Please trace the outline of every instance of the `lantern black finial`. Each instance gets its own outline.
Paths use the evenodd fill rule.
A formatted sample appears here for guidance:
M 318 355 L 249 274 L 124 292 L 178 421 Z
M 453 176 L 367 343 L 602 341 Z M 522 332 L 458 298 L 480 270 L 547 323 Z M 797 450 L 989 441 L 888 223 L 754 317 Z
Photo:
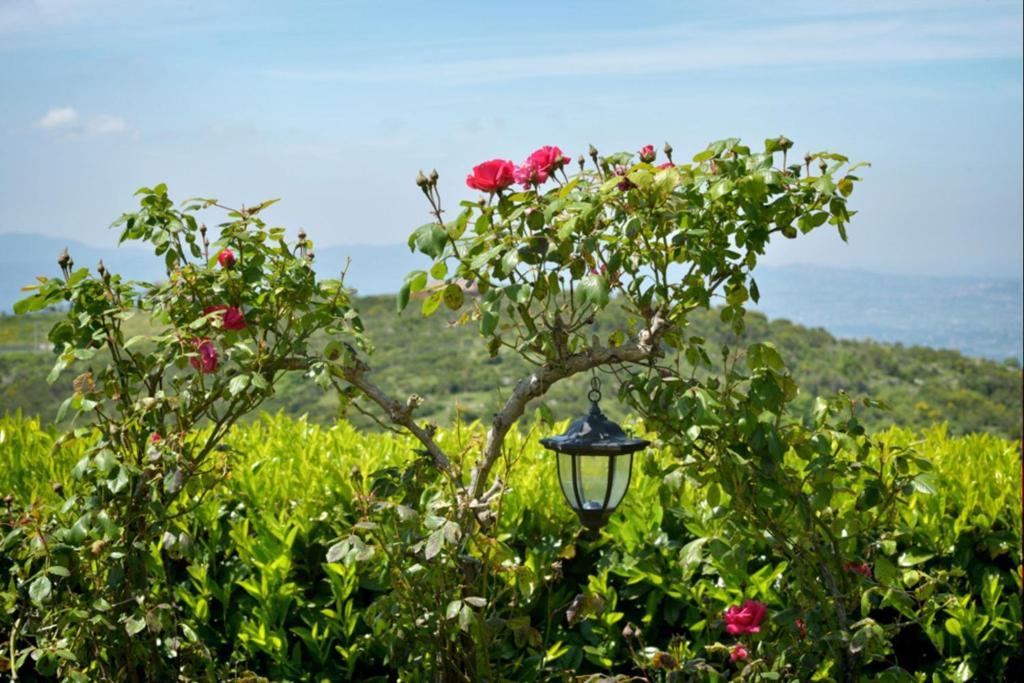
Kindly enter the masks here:
M 560 484 L 567 501 L 577 514 L 585 527 L 594 531 L 602 527 L 624 497 L 630 482 L 633 453 L 646 447 L 651 442 L 627 435 L 618 424 L 607 418 L 600 410 L 600 381 L 594 376 L 588 397 L 591 402 L 590 410 L 585 416 L 575 419 L 564 434 L 540 440 L 543 446 L 557 453 L 557 465 Z

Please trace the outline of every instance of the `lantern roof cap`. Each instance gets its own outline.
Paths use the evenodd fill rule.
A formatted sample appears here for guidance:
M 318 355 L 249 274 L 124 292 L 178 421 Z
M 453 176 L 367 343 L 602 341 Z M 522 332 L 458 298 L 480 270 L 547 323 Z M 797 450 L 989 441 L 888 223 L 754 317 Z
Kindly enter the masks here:
M 541 439 L 540 443 L 546 448 L 558 452 L 573 455 L 601 455 L 610 456 L 635 452 L 650 445 L 650 441 L 633 437 L 625 433 L 621 427 L 602 413 L 596 400 L 592 400 L 589 413 L 573 421 L 565 432 L 560 435 Z

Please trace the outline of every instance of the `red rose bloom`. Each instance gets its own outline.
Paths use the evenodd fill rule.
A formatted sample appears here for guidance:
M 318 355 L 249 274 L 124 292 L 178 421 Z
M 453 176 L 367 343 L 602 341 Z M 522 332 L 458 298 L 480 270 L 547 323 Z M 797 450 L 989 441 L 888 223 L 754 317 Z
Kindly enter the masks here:
M 192 366 L 203 373 L 206 374 L 216 371 L 219 359 L 217 351 L 212 342 L 208 339 L 196 340 L 194 343 L 198 356 L 194 356 L 189 359 Z
M 731 635 L 758 633 L 767 610 L 765 604 L 751 600 L 745 600 L 741 606 L 730 606 L 724 614 L 727 632 Z
M 223 317 L 223 325 L 226 330 L 244 330 L 247 326 L 242 310 L 236 306 L 226 307 Z
M 155 444 L 159 443 L 162 439 L 161 435 L 157 432 L 155 432 L 151 434 L 150 439 L 150 443 Z
M 474 167 L 472 173 L 467 176 L 466 183 L 471 188 L 492 193 L 510 186 L 515 182 L 515 166 L 510 160 L 492 159 Z
M 802 619 L 798 618 L 795 620 L 795 624 L 798 631 L 802 637 L 806 637 L 807 633 L 807 630 L 805 622 Z
M 239 307 L 223 305 L 209 306 L 203 309 L 204 315 L 209 315 L 213 313 L 220 313 L 219 318 L 224 329 L 229 330 L 241 330 L 247 327 L 243 312 Z
M 675 166 L 674 162 L 668 161 L 670 162 L 665 162 L 661 164 L 656 167 L 658 169 L 663 169 L 674 168 Z
M 236 258 L 231 249 L 226 248 L 219 252 L 217 259 L 222 268 L 230 268 L 236 263 Z
M 730 649 L 730 659 L 734 662 L 746 659 L 749 655 L 748 650 L 741 644 L 737 644 Z
M 553 172 L 571 161 L 568 156 L 564 156 L 559 147 L 555 146 L 544 146 L 531 153 L 522 166 L 517 167 L 514 174 L 516 182 L 528 187 L 539 185 L 545 182 Z
M 656 157 L 656 153 L 652 145 L 646 145 L 639 151 L 639 156 L 641 161 L 647 163 L 653 162 Z

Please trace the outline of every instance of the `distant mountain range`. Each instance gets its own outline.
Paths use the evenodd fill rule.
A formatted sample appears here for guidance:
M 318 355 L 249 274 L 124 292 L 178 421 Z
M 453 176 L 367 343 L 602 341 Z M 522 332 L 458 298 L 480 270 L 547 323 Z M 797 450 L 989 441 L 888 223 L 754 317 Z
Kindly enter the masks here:
M 802 265 L 778 267 L 760 266 L 756 277 L 761 295 L 759 310 L 771 318 L 786 318 L 801 325 L 822 327 L 838 337 L 956 349 L 970 356 L 1024 360 L 1024 290 L 1020 279 L 989 277 L 941 277 L 888 274 Z M 93 268 L 101 258 L 109 269 L 133 279 L 159 279 L 163 273 L 162 264 L 149 252 L 138 247 L 102 248 L 67 239 L 20 233 L 0 234 L 0 312 L 10 312 L 14 302 L 24 296 L 20 288 L 35 281 L 36 274 L 57 274 L 56 256 L 66 245 L 77 265 Z M 350 258 L 346 281 L 362 295 L 394 293 L 409 271 L 430 265 L 423 256 L 410 253 L 406 245 L 349 245 L 316 249 L 316 268 L 324 276 L 339 273 Z

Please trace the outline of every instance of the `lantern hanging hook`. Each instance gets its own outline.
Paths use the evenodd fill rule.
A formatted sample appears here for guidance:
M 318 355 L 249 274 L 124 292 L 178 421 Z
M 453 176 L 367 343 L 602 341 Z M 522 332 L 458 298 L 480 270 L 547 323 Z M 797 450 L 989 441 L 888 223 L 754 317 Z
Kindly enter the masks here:
M 588 398 L 593 404 L 599 402 L 602 396 L 600 389 L 601 387 L 601 382 L 595 371 L 590 382 L 591 388 L 588 394 Z

